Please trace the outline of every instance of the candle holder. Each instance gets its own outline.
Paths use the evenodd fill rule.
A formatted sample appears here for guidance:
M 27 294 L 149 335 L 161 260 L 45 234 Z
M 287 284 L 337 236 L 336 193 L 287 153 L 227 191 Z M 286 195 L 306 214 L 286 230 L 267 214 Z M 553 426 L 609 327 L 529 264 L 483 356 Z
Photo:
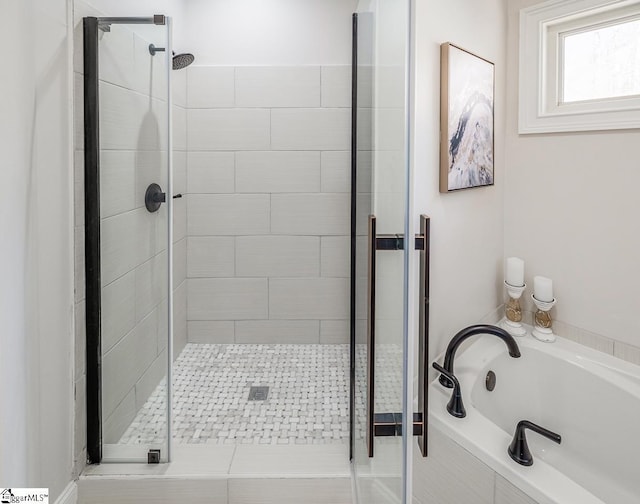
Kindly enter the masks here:
M 553 342 L 556 340 L 556 336 L 553 332 L 552 327 L 552 319 L 550 313 L 550 311 L 556 303 L 556 298 L 549 302 L 539 301 L 532 293 L 531 297 L 538 309 L 534 315 L 534 328 L 531 334 L 537 339 L 544 342 Z
M 522 311 L 519 300 L 526 287 L 526 283 L 522 286 L 513 286 L 505 281 L 504 283 L 509 296 L 509 300 L 505 308 L 505 318 L 502 324 L 502 328 L 508 332 L 513 336 L 524 336 L 528 333 L 521 323 L 522 319 Z

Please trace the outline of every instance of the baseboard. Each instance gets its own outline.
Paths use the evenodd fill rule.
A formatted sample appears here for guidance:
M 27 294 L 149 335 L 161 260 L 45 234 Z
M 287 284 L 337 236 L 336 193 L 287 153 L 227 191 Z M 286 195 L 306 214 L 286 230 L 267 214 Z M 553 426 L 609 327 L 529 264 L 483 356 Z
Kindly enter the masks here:
M 77 504 L 78 494 L 78 488 L 76 482 L 72 480 L 67 486 L 62 493 L 55 502 L 55 504 Z

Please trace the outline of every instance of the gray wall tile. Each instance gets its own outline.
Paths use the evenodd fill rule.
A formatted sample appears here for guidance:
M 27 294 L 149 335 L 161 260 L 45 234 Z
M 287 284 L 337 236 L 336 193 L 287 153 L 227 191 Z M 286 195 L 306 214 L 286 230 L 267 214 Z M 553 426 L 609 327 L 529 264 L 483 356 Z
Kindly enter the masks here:
M 135 151 L 102 151 L 100 158 L 100 213 L 103 218 L 133 210 L 136 205 L 136 188 Z
M 286 279 L 279 278 L 269 280 L 269 314 L 271 319 L 347 319 L 349 315 L 349 280 L 339 278 Z
M 348 194 L 274 194 L 271 198 L 271 229 L 274 234 L 315 235 L 347 235 L 350 231 L 350 210 Z
M 179 107 L 174 107 L 173 112 L 173 148 L 178 151 L 186 151 L 188 143 L 187 130 L 187 113 L 186 109 Z
M 102 349 L 103 353 L 109 351 L 117 342 L 134 328 L 136 323 L 135 302 L 135 270 L 131 271 L 102 289 Z
M 235 276 L 235 237 L 213 236 L 192 236 L 188 238 L 187 255 L 187 265 L 188 275 L 190 278 L 201 277 L 231 277 Z
M 282 331 L 281 340 L 320 342 L 320 321 L 337 320 L 324 328 L 324 341 L 344 341 L 344 321 L 348 319 L 348 297 L 350 157 L 350 66 L 304 67 L 253 67 L 234 68 L 232 77 L 229 68 L 192 67 L 188 70 L 187 101 L 188 143 L 186 220 L 187 224 L 188 326 L 190 341 L 229 341 L 276 342 L 278 329 Z M 312 286 L 300 297 L 294 291 L 291 308 L 285 306 L 286 289 L 303 290 L 302 284 L 289 282 L 297 277 Z M 259 293 L 244 291 L 236 281 L 242 278 L 255 283 Z M 314 336 L 296 322 L 315 324 Z M 239 288 L 238 295 L 224 295 L 224 287 Z M 299 326 L 302 332 L 297 338 L 293 332 Z M 265 298 L 261 298 L 261 288 L 268 289 Z M 260 310 L 270 310 L 266 316 L 259 315 Z M 232 330 L 226 323 L 237 320 Z M 234 315 L 222 308 L 226 303 Z M 221 303 L 211 301 L 218 295 Z
M 165 251 L 137 267 L 135 271 L 135 300 L 136 320 L 140 321 L 155 309 L 168 295 L 167 262 L 167 255 Z
M 111 444 L 116 444 L 134 419 L 137 412 L 135 398 L 135 392 L 132 388 L 109 416 L 104 416 L 103 427 L 103 439 L 104 443 Z
M 187 212 L 189 195 L 179 199 L 175 199 L 173 204 L 174 220 L 174 228 L 173 233 L 174 243 L 185 238 L 187 235 Z
M 614 345 L 614 355 L 617 357 L 637 365 L 640 365 L 640 348 L 616 341 Z
M 240 150 L 268 150 L 270 146 L 270 111 L 266 109 L 189 109 L 187 113 L 187 126 L 188 136 L 187 141 L 190 150 L 197 151 Z
M 321 188 L 322 192 L 337 193 L 348 193 L 351 189 L 351 155 L 349 151 L 324 151 L 321 156 Z
M 576 327 L 558 320 L 554 320 L 553 325 L 554 332 L 558 335 L 572 340 L 576 342 L 589 347 L 606 353 L 610 355 L 614 355 L 614 341 L 599 334 Z M 533 320 L 533 315 L 532 313 L 530 320 Z
M 189 108 L 210 108 L 233 107 L 235 100 L 235 86 L 234 67 L 191 66 L 187 70 L 187 103 Z
M 137 221 L 135 212 L 128 212 L 109 218 L 103 219 L 101 223 L 101 267 L 102 285 L 105 286 L 134 268 L 137 263 L 138 249 L 136 232 L 137 228 Z
M 320 324 L 320 343 L 325 344 L 348 344 L 350 341 L 350 320 L 322 320 Z
M 351 107 L 352 80 L 351 79 L 351 66 L 347 65 L 337 65 L 333 66 L 323 66 L 321 70 L 321 103 L 322 107 Z
M 187 151 L 174 151 L 173 156 L 173 167 L 174 173 L 173 186 L 174 194 L 181 193 L 183 194 L 187 192 Z
M 304 66 L 287 67 L 258 66 L 254 67 L 236 67 L 236 107 L 320 107 L 320 67 Z
M 494 504 L 537 504 L 539 503 L 521 491 L 500 475 L 495 474 L 495 500 Z
M 230 343 L 234 343 L 235 339 L 234 330 L 234 321 L 190 321 L 188 323 L 188 339 L 190 343 L 206 343 L 211 344 Z
M 158 356 L 142 375 L 136 383 L 134 388 L 135 392 L 135 412 L 139 411 L 143 406 L 151 394 L 159 384 L 162 379 L 166 377 L 168 365 L 166 350 L 159 354 Z
M 187 277 L 187 238 L 184 238 L 179 241 L 174 243 L 173 270 L 173 277 L 174 289 L 178 287 Z
M 100 140 L 102 149 L 110 150 L 159 151 L 166 150 L 167 139 L 160 132 L 166 113 L 164 104 L 158 100 L 149 101 L 148 96 L 117 86 L 102 81 L 100 88 L 101 117 L 100 122 Z M 178 122 L 179 117 L 175 117 Z
M 413 489 L 414 495 L 421 503 L 459 503 L 492 504 L 494 497 L 494 473 L 491 469 L 435 428 L 429 430 L 429 458 L 423 458 L 418 450 L 414 450 L 413 478 L 414 484 Z
M 351 240 L 349 236 L 324 236 L 321 240 L 321 276 L 326 277 L 350 277 L 351 248 Z
M 310 277 L 319 276 L 320 268 L 320 238 L 307 236 L 266 236 L 250 237 L 236 237 L 236 275 L 240 277 Z
M 235 192 L 235 157 L 233 152 L 188 152 L 188 170 L 187 181 L 188 191 L 190 194 L 199 193 L 231 193 Z
M 270 195 L 243 194 L 221 195 L 209 195 L 191 194 L 188 201 L 188 236 L 203 235 L 232 235 L 255 235 L 268 234 L 270 230 Z
M 174 342 L 174 360 L 179 356 L 181 351 L 187 343 L 188 339 L 187 316 L 188 295 L 187 288 L 187 282 L 183 281 L 174 291 L 174 316 L 173 320 Z M 163 337 L 167 332 L 162 332 L 159 336 Z
M 350 109 L 328 108 L 326 109 L 275 109 L 271 111 L 272 135 L 272 149 L 277 150 L 349 150 L 350 146 L 351 119 Z
M 262 343 L 285 344 L 292 344 L 315 343 L 319 343 L 319 321 L 315 320 L 311 321 L 269 320 L 261 320 L 257 321 L 237 321 L 235 324 L 235 343 Z
M 103 417 L 107 418 L 132 388 L 146 368 L 154 361 L 157 355 L 157 318 L 155 313 L 147 317 L 108 352 L 104 356 L 102 361 L 103 379 L 102 395 L 103 405 Z
M 267 279 L 260 279 L 232 278 L 228 279 L 188 279 L 188 320 L 240 320 L 263 319 L 267 318 L 268 308 L 268 302 Z
M 236 191 L 240 193 L 277 193 L 316 192 L 320 191 L 320 156 L 318 152 L 288 152 L 236 152 Z

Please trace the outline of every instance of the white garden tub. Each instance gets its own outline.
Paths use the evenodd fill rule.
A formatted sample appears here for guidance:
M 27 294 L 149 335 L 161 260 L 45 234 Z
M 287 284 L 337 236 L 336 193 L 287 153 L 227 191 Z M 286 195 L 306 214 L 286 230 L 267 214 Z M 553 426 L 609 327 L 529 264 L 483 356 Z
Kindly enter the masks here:
M 460 420 L 445 411 L 452 389 L 446 389 L 435 380 L 430 386 L 430 423 L 444 432 L 493 469 L 540 503 L 577 504 L 640 504 L 640 367 L 628 363 L 561 338 L 554 343 L 542 343 L 529 336 L 516 339 L 522 354 L 521 358 L 511 358 L 504 343 L 492 335 L 478 335 L 474 343 L 464 352 L 458 352 L 454 362 L 454 372 L 460 382 L 467 416 Z M 562 435 L 562 443 L 558 445 L 528 430 L 527 438 L 535 463 L 529 467 L 520 466 L 509 457 L 507 450 L 519 420 L 529 420 Z M 490 369 L 497 375 L 496 388 L 490 393 L 485 386 L 485 377 Z

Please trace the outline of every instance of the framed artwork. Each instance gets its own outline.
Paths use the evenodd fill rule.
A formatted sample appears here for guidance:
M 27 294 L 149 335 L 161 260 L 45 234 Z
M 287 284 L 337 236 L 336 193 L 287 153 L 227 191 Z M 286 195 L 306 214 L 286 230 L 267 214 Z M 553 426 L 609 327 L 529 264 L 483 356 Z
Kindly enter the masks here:
M 441 124 L 440 167 L 440 192 L 445 193 L 464 189 L 494 185 L 494 64 L 487 60 L 449 43 L 443 43 L 441 47 Z

